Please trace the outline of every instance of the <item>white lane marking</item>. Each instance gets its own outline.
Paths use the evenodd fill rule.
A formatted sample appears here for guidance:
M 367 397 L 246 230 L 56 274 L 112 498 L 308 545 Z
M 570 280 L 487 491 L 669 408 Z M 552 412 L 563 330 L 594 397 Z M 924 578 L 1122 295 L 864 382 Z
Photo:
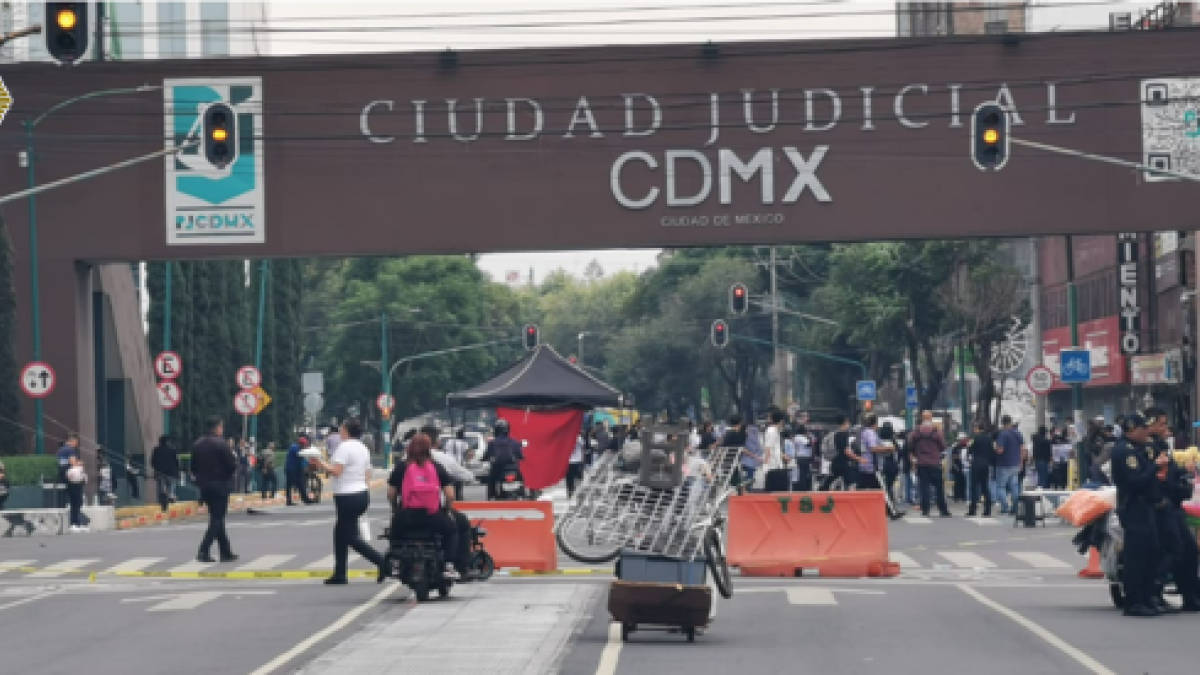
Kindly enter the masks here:
M 188 573 L 199 572 L 215 565 L 217 563 L 207 563 L 195 561 L 192 561 L 170 569 L 170 572 Z
M 269 570 L 277 567 L 291 560 L 295 555 L 286 554 L 284 555 L 264 555 L 253 561 L 247 563 L 235 568 L 238 571 L 252 571 Z
M 963 519 L 965 520 L 981 526 L 995 525 L 999 525 L 1001 524 L 999 520 L 989 517 L 968 517 Z
M 1072 565 L 1062 561 L 1047 554 L 1038 552 L 1009 552 L 1008 555 L 1021 561 L 1026 563 L 1035 568 L 1046 569 L 1074 569 Z
M 322 519 L 317 519 L 302 521 L 293 524 L 294 527 L 302 527 L 322 525 L 327 524 L 331 524 L 334 522 L 334 518 L 324 518 Z
M 98 559 L 75 559 L 65 561 L 49 566 L 42 571 L 29 574 L 28 578 L 50 578 L 59 577 L 73 571 L 82 571 L 90 565 L 100 561 Z
M 155 564 L 166 560 L 166 558 L 158 557 L 147 557 L 145 558 L 134 558 L 123 562 L 106 570 L 107 573 L 136 572 L 141 571 Z
M 195 592 L 122 599 L 122 603 L 165 601 L 150 607 L 146 611 L 150 612 L 191 610 L 226 595 L 242 596 L 247 595 L 273 595 L 276 591 L 201 591 Z
M 921 566 L 915 559 L 903 553 L 893 551 L 889 553 L 890 562 L 898 563 L 901 567 L 902 571 L 907 568 L 909 569 L 920 568 Z
M 1109 669 L 1085 653 L 1074 647 L 1046 629 L 1016 612 L 988 598 L 973 588 L 959 583 L 958 588 L 982 604 L 1005 616 L 1014 622 L 1028 630 L 1052 646 L 1058 649 L 1096 675 L 1117 675 L 1114 671 Z
M 306 569 L 332 569 L 335 563 L 335 559 L 333 555 L 329 555 L 303 567 Z
M 913 516 L 907 516 L 901 521 L 906 523 L 915 524 L 930 524 L 933 522 L 931 518 L 923 516 L 911 515 Z
M 0 611 L 2 611 L 14 607 L 30 603 L 41 599 L 47 597 L 61 593 L 63 591 L 57 590 L 42 593 L 26 598 L 2 605 L 0 605 Z
M 621 636 L 622 628 L 621 624 L 617 623 L 610 624 L 608 640 L 602 652 L 598 666 L 596 671 L 596 675 L 616 675 L 620 652 L 622 648 L 622 640 Z
M 36 562 L 36 560 L 7 560 L 3 561 L 0 561 L 0 574 L 15 568 L 26 567 L 32 567 Z
M 331 635 L 343 629 L 362 614 L 376 606 L 399 588 L 399 584 L 392 582 L 365 603 L 349 611 L 337 621 L 298 644 L 288 651 L 254 671 L 249 675 L 267 675 L 277 670 L 284 665 Z
M 786 593 L 790 604 L 795 605 L 824 606 L 837 606 L 838 602 L 831 590 L 818 588 L 787 588 Z
M 975 553 L 955 551 L 944 551 L 937 554 L 946 559 L 956 566 L 963 568 L 996 568 L 995 564 L 983 557 Z

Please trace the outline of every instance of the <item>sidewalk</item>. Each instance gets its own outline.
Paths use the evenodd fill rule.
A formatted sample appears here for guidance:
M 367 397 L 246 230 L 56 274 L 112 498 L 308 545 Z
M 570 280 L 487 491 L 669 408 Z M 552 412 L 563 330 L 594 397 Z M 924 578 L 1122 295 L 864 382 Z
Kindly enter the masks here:
M 164 511 L 156 504 L 116 509 L 116 530 L 127 530 L 185 520 L 206 515 L 208 510 L 197 502 L 177 502 Z M 264 499 L 253 494 L 235 494 L 230 496 L 229 513 L 235 513 L 249 509 L 282 505 L 286 503 L 285 496 L 278 496 L 273 499 Z M 386 478 L 373 478 L 369 489 L 376 490 L 386 485 Z M 334 493 L 326 491 L 321 494 L 322 499 L 331 499 Z

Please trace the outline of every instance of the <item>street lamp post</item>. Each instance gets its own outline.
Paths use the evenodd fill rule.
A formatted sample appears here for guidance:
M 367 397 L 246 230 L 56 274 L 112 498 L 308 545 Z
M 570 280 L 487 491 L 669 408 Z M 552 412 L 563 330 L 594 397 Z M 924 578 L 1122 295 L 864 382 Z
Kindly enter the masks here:
M 24 121 L 27 142 L 26 155 L 28 187 L 32 191 L 36 186 L 36 160 L 34 131 L 41 122 L 54 113 L 75 103 L 90 99 L 118 95 L 141 93 L 162 89 L 158 86 L 143 85 L 138 87 L 103 90 L 84 94 L 64 101 L 52 107 L 31 121 Z M 40 297 L 37 234 L 36 194 L 29 194 L 28 199 L 31 291 L 31 317 L 33 344 L 33 362 L 42 360 L 40 314 Z M 35 401 L 35 450 L 37 454 L 44 454 L 44 400 L 38 397 Z
M 595 335 L 595 332 L 585 331 L 578 334 L 578 354 L 577 358 L 579 366 L 583 367 L 584 361 L 584 336 Z

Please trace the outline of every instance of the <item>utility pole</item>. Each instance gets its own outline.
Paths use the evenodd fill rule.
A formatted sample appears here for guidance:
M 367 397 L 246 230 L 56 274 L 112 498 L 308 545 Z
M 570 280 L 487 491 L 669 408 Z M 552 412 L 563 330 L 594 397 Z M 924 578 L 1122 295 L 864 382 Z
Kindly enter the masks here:
M 774 404 L 783 408 L 787 407 L 785 390 L 786 382 L 782 372 L 781 353 L 779 346 L 779 306 L 777 270 L 777 256 L 776 247 L 772 246 L 770 250 L 770 271 L 773 362 L 772 385 Z
M 1077 301 L 1077 292 L 1074 275 L 1073 236 L 1067 235 L 1065 240 L 1067 283 L 1068 321 L 1069 321 L 1072 347 L 1080 347 L 1078 324 Z M 1081 483 L 1089 468 L 1090 460 L 1083 443 L 1085 429 L 1084 422 L 1082 385 L 1077 383 L 1072 385 L 1073 418 L 1077 436 L 1076 446 L 1079 472 Z
M 266 292 L 269 275 L 269 261 L 264 259 L 260 263 L 260 271 L 259 298 L 257 315 L 255 367 L 261 374 L 262 371 L 262 355 L 265 312 Z M 250 422 L 250 437 L 252 444 L 256 443 L 258 424 L 258 415 L 254 414 Z
M 1031 238 L 1032 273 L 1030 278 L 1031 338 L 1032 348 L 1034 351 L 1034 365 L 1043 365 L 1044 353 L 1041 313 L 1041 288 L 1039 238 Z M 1046 426 L 1047 408 L 1045 395 L 1035 395 L 1035 418 L 1039 427 Z
M 164 264 L 165 274 L 165 294 L 163 322 L 164 327 L 163 344 L 163 351 L 170 351 L 171 343 L 172 282 L 173 271 L 172 268 L 172 263 L 169 261 Z M 164 408 L 163 413 L 163 435 L 169 435 L 170 431 L 170 411 Z

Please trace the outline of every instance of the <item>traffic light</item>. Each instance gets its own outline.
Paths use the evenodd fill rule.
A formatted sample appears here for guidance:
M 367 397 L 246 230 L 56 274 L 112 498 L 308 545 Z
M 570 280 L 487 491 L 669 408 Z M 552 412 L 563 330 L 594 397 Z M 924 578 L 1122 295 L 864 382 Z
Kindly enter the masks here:
M 89 47 L 89 2 L 46 2 L 43 29 L 46 49 L 50 56 L 61 64 L 72 64 L 82 59 Z
M 224 103 L 213 103 L 206 108 L 203 114 L 202 128 L 204 156 L 216 168 L 223 169 L 237 159 L 237 121 L 236 114 L 230 106 Z
M 983 171 L 999 171 L 1007 162 L 1010 144 L 1010 117 L 1003 107 L 995 103 L 984 103 L 976 108 L 972 121 L 972 158 L 976 166 Z
M 748 310 L 748 300 L 749 302 L 748 290 L 745 284 L 738 283 L 733 285 L 730 290 L 730 307 L 732 314 L 739 315 L 745 314 Z
M 530 324 L 525 326 L 524 333 L 524 345 L 527 350 L 533 350 L 537 348 L 540 342 L 538 326 Z
M 711 334 L 711 340 L 714 347 L 723 348 L 727 346 L 729 339 L 729 330 L 724 320 L 715 320 L 712 325 Z

